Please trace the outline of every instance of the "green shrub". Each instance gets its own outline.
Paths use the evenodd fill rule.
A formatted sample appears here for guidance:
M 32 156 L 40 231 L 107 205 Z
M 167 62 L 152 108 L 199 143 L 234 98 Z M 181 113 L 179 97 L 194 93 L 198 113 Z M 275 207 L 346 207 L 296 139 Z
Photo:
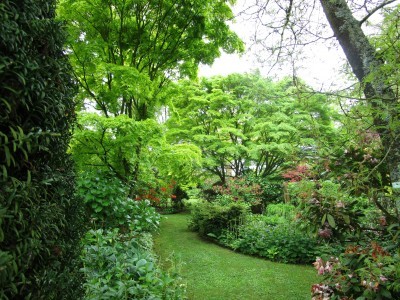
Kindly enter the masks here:
M 258 184 L 261 188 L 261 195 L 260 193 L 261 200 L 264 206 L 266 206 L 271 203 L 275 203 L 283 200 L 283 196 L 282 179 L 275 178 L 272 176 L 267 177 L 257 176 L 250 172 L 244 178 L 247 184 L 251 185 Z
M 70 67 L 63 53 L 63 36 L 61 24 L 54 21 L 55 1 L 35 0 L 8 1 L 0 1 L 0 213 L 0 299 L 77 299 L 81 293 L 78 256 L 80 252 L 79 239 L 85 228 L 84 211 L 79 198 L 74 197 L 75 183 L 71 159 L 66 153 L 75 119 L 73 98 L 75 91 Z
M 110 231 L 103 231 L 102 229 L 89 231 L 84 240 L 84 251 L 82 257 L 84 265 L 82 269 L 86 281 L 84 285 L 85 289 L 85 299 L 184 299 L 185 288 L 177 274 L 168 274 L 159 270 L 156 265 L 156 260 L 150 249 L 152 248 L 152 238 L 148 234 L 131 236 L 119 234 L 118 228 Z
M 243 220 L 249 212 L 249 205 L 242 202 L 232 202 L 227 205 L 223 205 L 217 202 L 205 202 L 198 202 L 192 206 L 191 217 L 189 223 L 189 228 L 198 232 L 201 236 L 206 237 L 219 238 L 224 231 L 229 228 L 235 228 L 244 221 Z
M 265 211 L 263 220 L 267 223 L 272 225 L 287 224 L 295 219 L 295 206 L 294 206 L 290 204 L 282 203 L 278 203 L 276 204 L 270 204 L 267 206 Z
M 95 222 L 95 227 L 108 228 L 118 227 L 135 231 L 152 231 L 158 228 L 160 216 L 150 204 L 148 200 L 135 201 L 127 197 L 128 189 L 121 181 L 112 175 L 102 171 L 90 172 L 81 172 L 78 182 L 78 194 L 82 199 L 90 213 L 93 222 Z
M 80 173 L 77 182 L 77 191 L 79 195 L 83 200 L 93 218 L 110 221 L 123 224 L 126 220 L 121 216 L 117 216 L 113 211 L 119 203 L 127 198 L 128 192 L 127 188 L 115 175 L 99 170 L 96 171 L 85 171 Z M 112 218 L 114 220 L 106 220 Z
M 160 221 L 160 214 L 156 212 L 155 208 L 151 206 L 151 204 L 149 200 L 134 201 L 128 198 L 128 201 L 125 203 L 128 203 L 129 221 L 130 219 L 129 227 L 132 232 L 152 232 L 158 229 Z
M 315 181 L 302 180 L 291 184 L 290 189 L 295 195 L 301 209 L 300 218 L 307 227 L 316 233 L 322 238 L 328 240 L 344 240 L 350 235 L 354 235 L 359 233 L 361 229 L 361 221 L 364 214 L 358 204 L 358 199 L 350 197 L 348 193 L 341 188 L 340 184 L 327 180 L 319 182 Z
M 318 247 L 317 240 L 304 234 L 303 232 L 296 230 L 294 224 L 287 223 L 278 225 L 270 225 L 268 220 L 265 216 L 257 215 L 251 215 L 247 217 L 246 222 L 239 226 L 236 233 L 232 235 L 232 231 L 227 231 L 221 240 L 223 244 L 245 254 L 255 255 L 266 258 L 270 260 L 287 263 L 309 263 L 313 261 L 318 253 Z

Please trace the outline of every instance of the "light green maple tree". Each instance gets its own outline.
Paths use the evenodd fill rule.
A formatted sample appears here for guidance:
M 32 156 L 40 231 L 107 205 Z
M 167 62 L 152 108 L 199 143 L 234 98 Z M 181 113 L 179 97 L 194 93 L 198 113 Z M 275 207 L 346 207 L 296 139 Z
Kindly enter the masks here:
M 234 17 L 229 5 L 235 1 L 173 0 L 162 1 L 126 0 L 61 0 L 59 6 L 59 17 L 66 20 L 69 33 L 68 51 L 75 71 L 75 76 L 81 87 L 79 99 L 83 102 L 94 102 L 97 109 L 107 116 L 125 114 L 138 120 L 153 117 L 157 102 L 162 99 L 162 88 L 172 79 L 180 77 L 196 77 L 199 63 L 210 64 L 220 55 L 222 49 L 228 53 L 243 51 L 243 44 L 236 34 L 231 30 L 226 22 Z
M 216 77 L 209 79 L 203 79 L 200 83 L 182 82 L 176 87 L 174 100 L 171 110 L 171 116 L 167 123 L 169 127 L 169 137 L 172 142 L 191 142 L 197 145 L 202 149 L 204 160 L 204 167 L 210 172 L 218 176 L 223 183 L 230 176 L 239 177 L 249 171 L 254 172 L 256 176 L 265 177 L 274 173 L 293 160 L 299 160 L 304 147 L 319 147 L 323 144 L 316 141 L 316 136 L 323 136 L 326 142 L 334 129 L 332 125 L 333 119 L 333 110 L 327 105 L 326 97 L 312 93 L 297 95 L 298 90 L 289 78 L 276 83 L 257 74 L 233 74 L 226 77 Z

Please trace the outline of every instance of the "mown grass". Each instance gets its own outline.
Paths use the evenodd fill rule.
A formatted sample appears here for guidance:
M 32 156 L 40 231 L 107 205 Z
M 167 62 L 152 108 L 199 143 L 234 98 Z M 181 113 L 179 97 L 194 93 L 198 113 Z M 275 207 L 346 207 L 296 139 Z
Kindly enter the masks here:
M 317 281 L 317 277 L 312 267 L 308 266 L 290 265 L 271 262 L 258 258 L 240 254 L 203 240 L 199 238 L 197 234 L 188 230 L 187 225 L 188 215 L 183 214 L 167 215 L 162 222 L 160 234 L 155 236 L 155 249 L 164 267 L 168 268 L 170 258 L 181 264 L 181 273 L 187 285 L 188 297 L 192 300 L 222 300 L 226 299 L 255 300 L 263 299 L 268 300 L 295 300 L 310 299 L 310 293 L 311 285 Z

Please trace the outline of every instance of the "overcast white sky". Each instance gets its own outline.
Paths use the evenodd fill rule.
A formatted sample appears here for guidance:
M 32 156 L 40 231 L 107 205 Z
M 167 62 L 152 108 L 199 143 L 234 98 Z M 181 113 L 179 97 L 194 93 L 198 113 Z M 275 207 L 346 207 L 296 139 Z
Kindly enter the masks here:
M 338 85 L 338 79 L 341 78 L 340 69 L 342 68 L 344 61 L 343 55 L 340 50 L 321 48 L 315 48 L 311 54 L 310 52 L 310 59 L 298 65 L 300 69 L 297 71 L 297 75 L 316 89 L 328 89 L 333 85 Z M 264 76 L 271 76 L 277 78 L 292 74 L 292 70 L 289 66 L 284 70 L 281 69 L 272 71 L 272 73 L 268 73 L 270 69 L 259 65 L 255 62 L 251 55 L 247 54 L 240 56 L 236 54 L 229 54 L 223 53 L 220 58 L 216 59 L 212 66 L 202 65 L 200 66 L 199 75 L 203 77 L 208 77 L 218 75 L 222 75 L 224 76 L 233 73 L 242 73 L 249 72 L 255 69 L 259 69 Z
M 307 48 L 307 53 L 308 59 L 304 59 L 296 61 L 297 75 L 314 88 L 320 90 L 327 90 L 337 88 L 343 88 L 351 84 L 344 77 L 340 71 L 344 66 L 346 61 L 342 50 L 338 47 L 328 47 L 322 44 L 318 45 L 314 44 L 313 46 Z M 250 51 L 242 56 L 236 55 L 229 55 L 224 53 L 216 60 L 212 66 L 207 66 L 201 65 L 199 75 L 205 77 L 217 75 L 227 75 L 233 73 L 241 73 L 248 72 L 254 69 L 259 69 L 263 75 L 277 78 L 292 74 L 292 70 L 290 66 L 284 67 L 284 69 L 275 69 L 269 73 L 270 68 L 262 66 L 256 63 L 256 58 Z M 239 18 L 236 23 L 232 24 L 231 27 L 242 39 L 249 47 L 251 35 L 254 31 L 254 24 L 248 21 Z M 244 8 L 251 0 L 238 0 L 233 10 L 236 14 Z

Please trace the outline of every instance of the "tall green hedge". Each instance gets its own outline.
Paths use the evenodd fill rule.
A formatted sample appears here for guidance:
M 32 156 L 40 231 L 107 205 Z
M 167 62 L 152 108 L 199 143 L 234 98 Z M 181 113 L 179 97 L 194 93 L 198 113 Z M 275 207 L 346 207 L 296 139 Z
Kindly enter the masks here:
M 77 299 L 81 290 L 78 276 L 79 269 L 77 257 L 79 253 L 79 239 L 84 228 L 84 213 L 79 200 L 74 195 L 75 184 L 71 158 L 66 153 L 75 116 L 73 98 L 75 90 L 70 67 L 63 52 L 63 44 L 64 38 L 62 25 L 54 20 L 55 8 L 55 1 L 39 0 L 1 0 L 0 5 L 0 299 Z

